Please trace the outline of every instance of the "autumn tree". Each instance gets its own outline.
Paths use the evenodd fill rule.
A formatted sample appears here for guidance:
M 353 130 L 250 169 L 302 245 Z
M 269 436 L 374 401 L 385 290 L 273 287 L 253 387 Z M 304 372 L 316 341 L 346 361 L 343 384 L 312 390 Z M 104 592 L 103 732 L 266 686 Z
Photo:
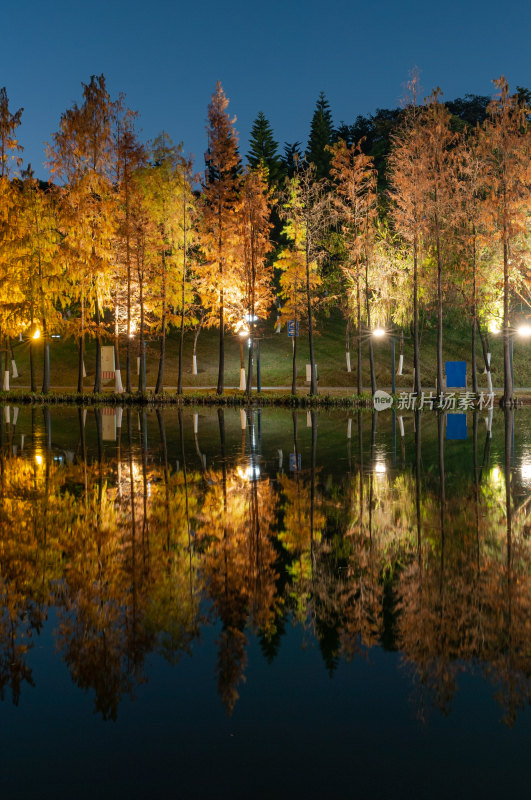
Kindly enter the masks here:
M 508 82 L 503 76 L 494 81 L 498 93 L 488 107 L 488 117 L 481 132 L 481 145 L 489 191 L 488 204 L 491 231 L 495 242 L 499 242 L 502 263 L 503 301 L 504 404 L 509 405 L 513 404 L 513 385 L 510 360 L 511 315 L 511 298 L 522 277 L 522 248 L 528 229 L 530 207 L 531 169 L 531 130 L 529 126 L 529 106 L 520 102 L 518 96 L 510 94 Z
M 296 328 L 299 320 L 305 320 L 308 328 L 311 376 L 310 383 L 310 395 L 317 395 L 317 381 L 314 350 L 314 331 L 313 310 L 318 300 L 316 291 L 321 282 L 318 264 L 323 255 L 322 238 L 328 219 L 328 206 L 322 182 L 316 180 L 314 167 L 310 164 L 287 182 L 281 212 L 285 220 L 284 234 L 291 245 L 281 251 L 275 264 L 282 272 L 280 279 L 280 296 L 284 303 L 281 316 L 282 321 L 293 320 Z M 293 367 L 292 394 L 296 392 L 296 336 L 293 336 Z
M 440 89 L 436 89 L 428 99 L 420 117 L 420 126 L 418 133 L 421 139 L 419 156 L 420 161 L 418 179 L 422 193 L 423 223 L 426 245 L 433 254 L 436 261 L 437 327 L 437 393 L 442 394 L 444 385 L 443 352 L 443 294 L 444 262 L 448 257 L 448 238 L 453 232 L 452 226 L 456 199 L 456 168 L 453 148 L 457 138 L 450 128 L 450 113 L 440 101 Z
M 12 268 L 17 235 L 18 217 L 18 206 L 16 193 L 11 178 L 13 164 L 20 167 L 22 160 L 18 154 L 23 150 L 17 139 L 16 131 L 20 124 L 23 108 L 18 109 L 15 113 L 10 111 L 6 87 L 1 87 L 0 92 L 0 374 L 2 370 L 1 357 L 4 343 L 5 365 L 2 376 L 4 389 L 9 389 L 9 333 L 14 332 L 15 324 L 12 305 L 14 300 L 11 283 Z
M 115 105 L 108 94 L 104 76 L 92 76 L 89 84 L 83 84 L 83 102 L 81 106 L 75 104 L 62 115 L 58 132 L 54 134 L 48 151 L 51 174 L 63 183 L 58 189 L 63 240 L 63 256 L 71 282 L 71 296 L 81 304 L 81 319 L 78 332 L 79 348 L 78 391 L 82 391 L 85 334 L 88 327 L 96 339 L 96 367 L 94 391 L 101 391 L 101 362 L 102 312 L 109 297 L 114 257 L 113 247 L 116 221 L 116 194 L 113 185 L 115 151 L 112 134 L 112 118 Z M 84 320 L 85 310 L 94 317 L 94 324 L 89 327 Z
M 204 306 L 210 310 L 208 324 L 219 326 L 219 353 L 217 394 L 222 394 L 224 387 L 224 335 L 227 318 L 226 297 L 235 291 L 234 280 L 235 250 L 237 239 L 237 224 L 235 211 L 240 183 L 239 171 L 240 161 L 238 150 L 238 138 L 234 128 L 235 119 L 231 119 L 227 111 L 229 101 L 225 94 L 219 81 L 208 108 L 208 149 L 204 159 L 206 165 L 202 196 L 202 214 L 200 241 L 204 262 L 200 271 L 200 293 Z
M 42 393 L 47 394 L 50 388 L 50 351 L 51 331 L 63 326 L 60 308 L 66 303 L 66 285 L 64 272 L 58 254 L 60 239 L 57 229 L 57 218 L 54 193 L 48 188 L 44 189 L 34 177 L 30 164 L 23 174 L 21 197 L 20 257 L 21 261 L 20 271 L 25 282 L 26 320 L 30 330 L 31 391 L 35 391 L 34 384 L 33 344 L 38 333 L 43 343 L 43 374 Z
M 248 170 L 243 176 L 238 213 L 240 256 L 240 278 L 242 286 L 242 318 L 244 322 L 243 332 L 248 331 L 249 337 L 248 371 L 246 388 L 248 396 L 251 392 L 252 380 L 253 346 L 257 318 L 267 317 L 273 296 L 272 290 L 273 270 L 267 259 L 272 247 L 269 237 L 271 199 L 267 182 L 267 170 L 260 165 L 254 170 Z
M 136 281 L 132 257 L 133 226 L 131 197 L 134 192 L 134 173 L 144 164 L 146 157 L 145 149 L 138 139 L 135 127 L 136 114 L 130 110 L 123 107 L 123 102 L 120 98 L 116 111 L 116 122 L 114 130 L 114 139 L 116 171 L 116 184 L 118 192 L 116 243 L 117 254 L 116 261 L 116 282 L 114 288 L 115 326 L 115 349 L 116 391 L 122 391 L 121 367 L 119 343 L 120 323 L 124 316 L 126 339 L 126 391 L 130 394 L 132 390 L 131 373 L 131 347 L 133 336 L 134 316 L 133 316 Z
M 371 329 L 371 289 L 369 277 L 371 270 L 376 228 L 376 174 L 372 158 L 362 153 L 361 142 L 355 147 L 349 147 L 344 140 L 340 140 L 331 150 L 332 157 L 330 170 L 334 188 L 332 198 L 336 218 L 340 225 L 347 258 L 343 268 L 347 283 L 346 289 L 349 299 L 354 298 L 358 345 L 358 362 L 357 371 L 358 395 L 362 390 L 362 315 L 364 315 L 370 333 Z M 373 394 L 376 389 L 372 339 L 369 334 L 371 381 Z M 347 318 L 352 314 L 351 303 L 347 301 Z M 362 297 L 366 308 L 362 309 Z
M 420 397 L 421 389 L 420 366 L 419 311 L 419 262 L 424 226 L 424 189 L 422 183 L 421 161 L 423 144 L 419 118 L 420 110 L 416 103 L 418 77 L 414 76 L 410 84 L 412 99 L 405 110 L 401 127 L 392 138 L 392 149 L 389 157 L 391 214 L 396 231 L 409 246 L 412 259 L 412 281 L 408 290 L 413 296 L 412 323 L 413 332 L 414 390 Z

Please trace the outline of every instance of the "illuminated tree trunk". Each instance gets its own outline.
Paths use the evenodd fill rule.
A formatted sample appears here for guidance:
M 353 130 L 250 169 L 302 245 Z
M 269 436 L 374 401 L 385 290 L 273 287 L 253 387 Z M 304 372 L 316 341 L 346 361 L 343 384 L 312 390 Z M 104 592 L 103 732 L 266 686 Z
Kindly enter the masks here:
M 160 353 L 158 373 L 155 391 L 157 394 L 163 391 L 164 381 L 165 356 L 166 342 L 166 267 L 165 258 L 163 254 L 162 261 L 162 271 L 163 275 L 162 288 L 162 304 L 161 327 Z

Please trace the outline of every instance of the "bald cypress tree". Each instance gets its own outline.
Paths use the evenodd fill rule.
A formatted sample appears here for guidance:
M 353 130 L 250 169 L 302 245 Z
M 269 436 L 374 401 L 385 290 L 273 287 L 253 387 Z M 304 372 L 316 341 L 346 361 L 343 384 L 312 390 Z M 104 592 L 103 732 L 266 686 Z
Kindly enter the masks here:
M 247 157 L 250 167 L 254 170 L 260 167 L 267 169 L 269 186 L 278 185 L 281 181 L 285 174 L 281 158 L 278 154 L 278 142 L 274 139 L 272 127 L 261 110 L 257 116 L 252 126 Z
M 321 92 L 317 101 L 311 124 L 310 136 L 308 142 L 308 146 L 306 154 L 307 161 L 314 164 L 316 168 L 316 175 L 317 179 L 326 178 L 329 176 L 331 157 L 330 152 L 326 149 L 334 142 L 334 129 L 331 109 L 324 92 Z

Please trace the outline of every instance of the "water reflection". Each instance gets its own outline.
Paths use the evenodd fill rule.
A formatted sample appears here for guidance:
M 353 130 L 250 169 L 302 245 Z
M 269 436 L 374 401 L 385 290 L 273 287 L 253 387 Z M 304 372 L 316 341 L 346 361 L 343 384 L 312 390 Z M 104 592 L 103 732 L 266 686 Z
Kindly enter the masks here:
M 78 687 L 93 691 L 95 708 L 104 718 L 116 718 L 121 700 L 149 678 L 148 656 L 156 652 L 175 665 L 208 625 L 217 627 L 215 671 L 219 694 L 229 714 L 234 709 L 245 676 L 249 638 L 257 635 L 267 660 L 274 660 L 291 625 L 303 627 L 306 638 L 318 641 L 326 668 L 332 675 L 341 660 L 365 656 L 376 646 L 399 651 L 411 674 L 411 693 L 420 717 L 433 706 L 448 714 L 461 671 L 480 671 L 489 681 L 508 724 L 531 698 L 531 587 L 529 445 L 529 414 L 520 411 L 516 435 L 513 410 L 500 414 L 483 429 L 478 416 L 468 415 L 473 438 L 465 443 L 446 441 L 446 416 L 416 412 L 396 423 L 395 416 L 359 413 L 347 421 L 340 415 L 252 411 L 191 413 L 184 411 L 38 409 L 31 407 L 2 413 L 0 456 L 0 692 L 18 704 L 23 687 L 34 683 L 28 655 L 52 607 L 57 612 L 56 649 Z

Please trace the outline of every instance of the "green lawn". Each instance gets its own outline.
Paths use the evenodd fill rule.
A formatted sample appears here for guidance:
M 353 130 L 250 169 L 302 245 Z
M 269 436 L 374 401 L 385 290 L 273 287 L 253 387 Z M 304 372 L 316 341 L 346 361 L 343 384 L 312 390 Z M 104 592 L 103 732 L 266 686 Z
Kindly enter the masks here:
M 345 355 L 345 322 L 337 313 L 328 318 L 318 319 L 315 346 L 320 386 L 341 387 L 356 387 L 356 372 L 347 373 Z M 261 364 L 262 386 L 291 386 L 292 344 L 285 329 L 279 334 L 273 333 L 273 322 L 266 324 L 261 344 Z M 198 375 L 192 375 L 192 334 L 186 335 L 184 354 L 184 386 L 216 386 L 219 340 L 218 330 L 202 330 L 198 342 Z M 51 344 L 51 387 L 75 388 L 77 384 L 77 352 L 72 340 L 53 340 Z M 444 360 L 466 360 L 470 366 L 470 331 L 454 320 L 447 324 L 444 333 Z M 421 345 L 421 377 L 425 386 L 435 385 L 436 353 L 436 330 L 432 328 L 423 330 Z M 529 386 L 531 382 L 531 341 L 516 340 L 514 346 L 514 369 L 515 387 Z M 239 339 L 230 333 L 225 336 L 226 352 L 225 386 L 239 386 Z M 384 388 L 390 386 L 390 348 L 388 339 L 374 341 L 377 384 Z M 177 386 L 178 335 L 175 330 L 168 336 L 165 379 L 165 386 Z M 12 388 L 29 385 L 29 344 L 16 342 L 15 356 L 20 377 L 11 381 Z M 413 359 L 411 338 L 406 334 L 405 339 L 403 376 L 396 376 L 397 390 L 410 388 L 413 380 Z M 500 337 L 491 337 L 493 386 L 503 386 L 502 343 Z M 148 342 L 147 355 L 147 386 L 155 386 L 158 366 L 158 344 L 156 340 Z M 309 360 L 307 335 L 300 335 L 298 342 L 298 385 L 305 388 L 305 365 Z M 84 388 L 89 392 L 93 385 L 95 365 L 94 343 L 89 341 L 85 360 L 87 375 Z M 39 390 L 42 380 L 42 342 L 37 342 L 35 347 L 37 384 Z M 368 359 L 368 344 L 364 343 L 363 385 L 367 390 L 370 386 Z M 477 351 L 480 387 L 486 388 L 480 344 Z M 356 363 L 356 340 L 351 340 L 351 360 L 353 368 Z M 133 380 L 136 389 L 136 341 L 134 348 Z M 125 384 L 125 359 L 122 351 L 122 377 Z M 397 341 L 396 362 L 398 368 L 398 345 Z M 114 383 L 108 382 L 108 388 L 112 388 Z

